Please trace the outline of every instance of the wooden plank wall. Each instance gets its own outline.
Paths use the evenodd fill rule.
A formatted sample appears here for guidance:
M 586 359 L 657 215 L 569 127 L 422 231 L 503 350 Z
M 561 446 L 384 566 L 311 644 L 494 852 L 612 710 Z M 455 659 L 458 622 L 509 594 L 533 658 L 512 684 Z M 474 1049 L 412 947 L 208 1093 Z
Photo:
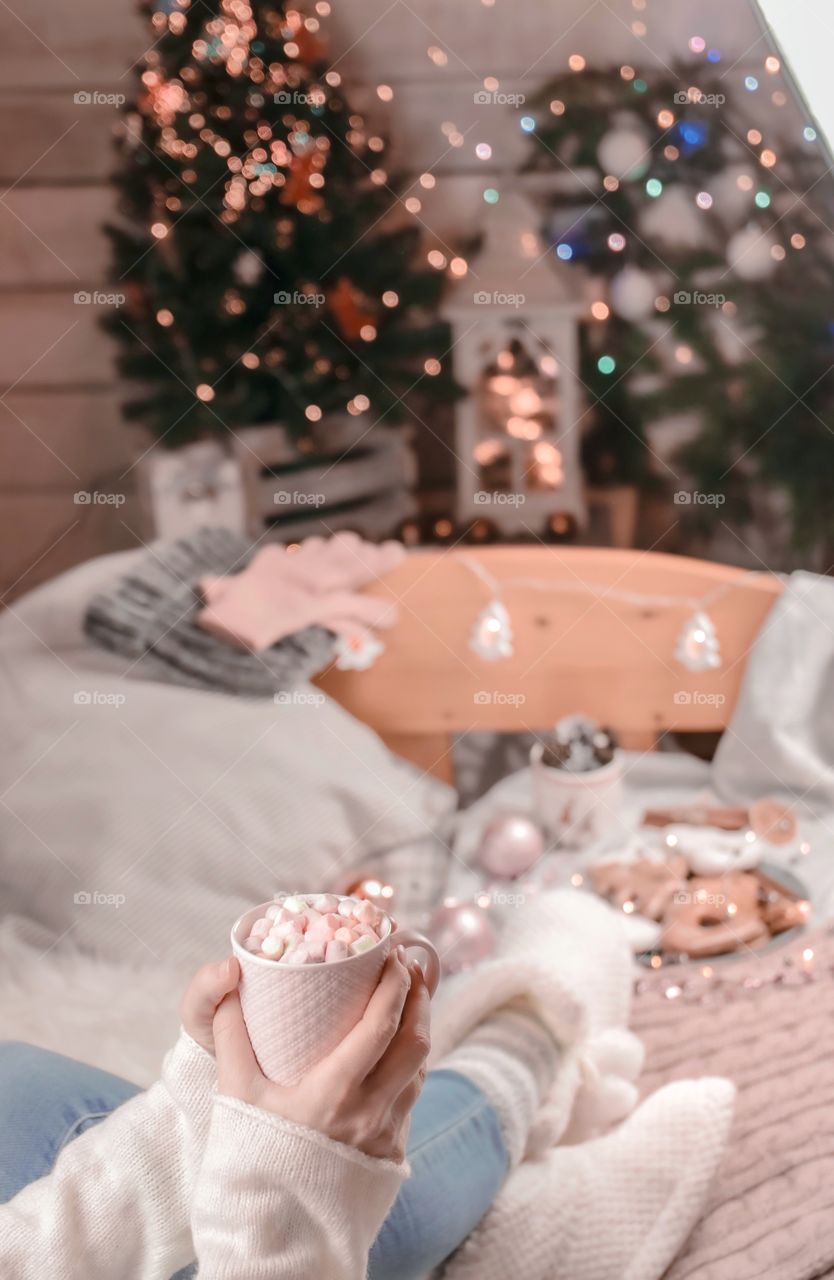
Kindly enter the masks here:
M 0 509 L 0 594 L 8 599 L 75 562 L 105 550 L 132 544 L 138 527 L 130 464 L 138 442 L 121 421 L 111 348 L 98 326 L 102 307 L 74 301 L 77 291 L 107 291 L 107 247 L 99 226 L 112 206 L 108 183 L 114 108 L 75 100 L 76 93 L 131 94 L 131 69 L 151 39 L 131 0 L 11 0 L 0 8 Z M 525 148 L 517 111 L 474 101 L 485 75 L 499 78 L 501 92 L 530 95 L 542 80 L 566 67 L 568 55 L 577 50 L 601 64 L 623 59 L 644 67 L 663 64 L 694 32 L 701 32 L 731 60 L 738 55 L 760 67 L 763 50 L 746 0 L 548 0 L 333 0 L 333 58 L 351 86 L 356 105 L 374 111 L 393 136 L 397 159 L 415 176 L 429 169 L 440 177 L 434 191 L 420 190 L 426 231 L 442 242 L 476 226 L 484 211 L 482 192 L 489 176 L 504 182 Z M 95 488 L 126 492 L 124 507 L 77 505 L 73 494 Z M 449 146 L 440 129 L 443 120 L 452 122 L 466 138 L 462 147 Z M 383 106 L 374 91 L 381 79 L 394 88 L 393 102 Z M 490 142 L 494 157 L 487 164 L 475 159 L 477 141 Z M 445 52 L 446 66 L 435 65 L 427 52 L 432 46 Z M 634 35 L 631 24 L 644 19 L 648 35 Z

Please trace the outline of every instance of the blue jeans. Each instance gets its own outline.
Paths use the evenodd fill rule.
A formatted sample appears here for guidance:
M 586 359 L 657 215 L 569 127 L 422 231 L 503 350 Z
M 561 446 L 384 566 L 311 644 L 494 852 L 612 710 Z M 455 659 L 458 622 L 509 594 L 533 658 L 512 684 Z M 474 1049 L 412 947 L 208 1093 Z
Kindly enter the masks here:
M 417 1280 L 448 1257 L 465 1239 L 492 1203 L 505 1177 L 509 1162 L 495 1112 L 486 1096 L 462 1075 L 444 1070 L 428 1073 L 422 1094 L 413 1111 L 408 1153 L 413 1175 L 402 1188 L 374 1244 L 370 1255 L 369 1280 Z M 140 1090 L 122 1079 L 53 1053 L 15 1042 L 0 1042 L 0 1203 L 11 1199 L 22 1187 L 49 1172 L 63 1146 L 98 1122 Z

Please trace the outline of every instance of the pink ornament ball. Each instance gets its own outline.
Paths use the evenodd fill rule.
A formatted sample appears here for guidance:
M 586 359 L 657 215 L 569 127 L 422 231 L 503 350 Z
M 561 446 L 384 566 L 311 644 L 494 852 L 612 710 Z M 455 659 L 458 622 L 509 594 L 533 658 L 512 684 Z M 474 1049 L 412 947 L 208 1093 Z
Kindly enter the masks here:
M 501 879 L 512 879 L 524 874 L 540 859 L 545 849 L 545 841 L 541 828 L 525 814 L 504 813 L 491 820 L 484 830 L 479 855 L 480 864 L 487 873 Z
M 427 930 L 439 953 L 445 971 L 454 973 L 483 961 L 493 952 L 496 941 L 495 927 L 485 910 L 472 903 L 460 903 L 449 901 L 435 911 Z

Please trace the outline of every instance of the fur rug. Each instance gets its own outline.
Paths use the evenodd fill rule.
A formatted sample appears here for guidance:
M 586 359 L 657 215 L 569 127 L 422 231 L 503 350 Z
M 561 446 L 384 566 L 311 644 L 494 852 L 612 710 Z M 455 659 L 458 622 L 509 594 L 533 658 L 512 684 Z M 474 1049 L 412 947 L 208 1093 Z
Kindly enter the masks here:
M 175 1040 L 179 1023 L 178 1007 L 186 979 L 161 966 L 117 963 L 75 950 L 68 940 L 51 945 L 48 933 L 32 923 L 16 917 L 6 917 L 0 927 L 0 1039 L 24 1041 L 81 1060 L 145 1086 L 157 1079 L 163 1055 Z

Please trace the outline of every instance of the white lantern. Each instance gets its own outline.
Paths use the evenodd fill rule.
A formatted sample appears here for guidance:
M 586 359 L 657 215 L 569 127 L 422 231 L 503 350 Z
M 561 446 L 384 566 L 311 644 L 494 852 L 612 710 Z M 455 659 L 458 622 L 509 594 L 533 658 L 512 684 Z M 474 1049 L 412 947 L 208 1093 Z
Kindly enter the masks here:
M 457 481 L 456 516 L 461 523 L 485 516 L 507 534 L 540 533 L 554 517 L 568 515 L 581 525 L 585 519 L 579 459 L 581 403 L 577 322 L 584 309 L 580 281 L 571 268 L 558 263 L 539 238 L 535 213 L 525 197 L 511 192 L 489 209 L 483 250 L 473 260 L 468 276 L 454 287 L 443 311 L 453 327 L 454 374 L 467 393 L 458 404 L 456 426 Z

